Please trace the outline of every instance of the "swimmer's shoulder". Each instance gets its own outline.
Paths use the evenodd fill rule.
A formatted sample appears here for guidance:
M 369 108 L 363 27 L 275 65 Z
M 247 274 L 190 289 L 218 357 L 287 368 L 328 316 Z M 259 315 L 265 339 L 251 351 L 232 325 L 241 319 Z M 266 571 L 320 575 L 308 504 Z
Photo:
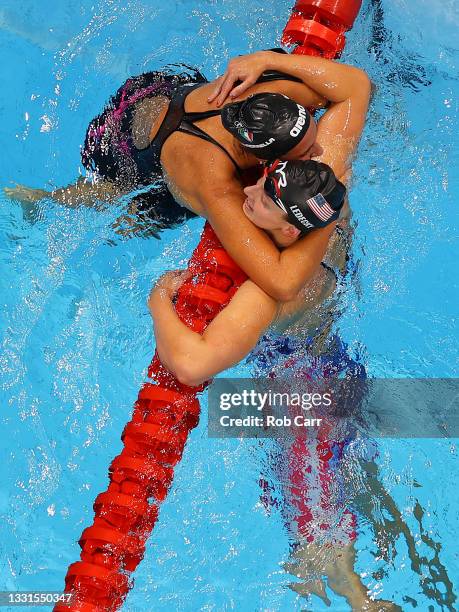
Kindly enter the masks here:
M 165 179 L 168 187 L 176 200 L 199 215 L 206 216 L 206 207 L 218 198 L 223 198 L 229 193 L 233 193 L 239 197 L 242 203 L 243 196 L 241 184 L 233 165 L 226 157 L 224 153 L 213 144 L 179 132 L 171 135 L 163 148 L 161 159 Z

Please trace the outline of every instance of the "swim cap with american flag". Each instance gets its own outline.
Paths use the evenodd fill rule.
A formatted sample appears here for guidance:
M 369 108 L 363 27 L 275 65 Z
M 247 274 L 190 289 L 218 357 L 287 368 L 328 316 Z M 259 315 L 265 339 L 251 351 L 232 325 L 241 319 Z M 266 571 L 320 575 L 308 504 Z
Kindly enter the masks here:
M 286 214 L 290 223 L 299 229 L 304 233 L 313 229 L 323 227 L 336 220 L 344 203 L 346 188 L 336 177 L 328 165 L 313 160 L 303 161 L 276 161 L 265 166 L 264 172 L 265 180 L 264 188 L 266 192 L 273 200 Z

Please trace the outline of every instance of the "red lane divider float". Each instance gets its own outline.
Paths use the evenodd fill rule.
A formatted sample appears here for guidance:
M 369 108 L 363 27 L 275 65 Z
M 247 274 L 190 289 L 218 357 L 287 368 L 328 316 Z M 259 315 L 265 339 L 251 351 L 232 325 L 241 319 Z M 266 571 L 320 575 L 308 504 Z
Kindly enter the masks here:
M 345 32 L 351 29 L 360 9 L 362 0 L 297 0 L 289 20 L 283 32 L 282 43 L 286 45 L 298 45 L 292 53 L 319 56 L 331 59 L 339 57 L 345 46 Z
M 197 394 L 206 387 L 191 388 L 181 384 L 162 365 L 156 353 L 147 373 L 154 383 L 146 383 L 141 389 L 130 420 L 122 432 L 123 450 L 110 464 L 108 489 L 98 495 L 94 503 L 95 518 L 92 526 L 85 529 L 79 541 L 81 549 L 81 561 L 72 564 L 68 569 L 65 581 L 65 592 L 74 594 L 70 604 L 60 603 L 55 606 L 55 612 L 73 612 L 114 611 L 120 608 L 132 584 L 128 578 L 143 558 L 146 542 L 158 517 L 159 504 L 164 500 L 173 479 L 175 465 L 180 461 L 189 433 L 198 423 L 200 410 Z M 180 289 L 177 296 L 176 310 L 180 318 L 193 330 L 202 332 L 228 302 L 247 277 L 223 249 L 210 225 L 206 223 L 200 243 L 194 252 L 188 266 L 193 276 Z
M 122 434 L 123 450 L 112 462 L 109 469 L 109 485 L 107 491 L 99 494 L 94 503 L 94 524 L 84 530 L 79 542 L 81 549 L 81 560 L 69 566 L 65 580 L 65 592 L 74 594 L 71 603 L 59 602 L 53 612 L 114 612 L 120 608 L 132 584 L 129 576 L 143 558 L 146 542 L 152 531 L 158 516 L 159 505 L 165 498 L 173 478 L 174 466 L 180 461 L 189 433 L 198 424 L 200 408 L 197 395 L 206 385 L 194 388 L 183 385 L 163 367 L 156 353 L 149 368 L 148 374 L 153 383 L 146 383 L 140 391 L 133 413 Z M 247 277 L 224 250 L 210 225 L 206 223 L 201 239 L 187 266 L 193 275 L 179 290 L 176 303 L 176 311 L 181 320 L 192 330 L 201 333 L 229 301 Z M 344 32 L 351 28 L 362 0 L 298 0 L 284 32 L 283 43 L 300 45 L 293 52 L 330 57 L 338 56 L 345 44 Z

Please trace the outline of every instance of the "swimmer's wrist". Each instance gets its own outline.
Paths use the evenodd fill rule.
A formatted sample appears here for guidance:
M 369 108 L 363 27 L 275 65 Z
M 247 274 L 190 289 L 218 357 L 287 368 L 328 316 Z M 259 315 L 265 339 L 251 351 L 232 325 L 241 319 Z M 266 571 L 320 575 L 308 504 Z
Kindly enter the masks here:
M 280 63 L 278 58 L 282 58 L 283 54 L 277 53 L 273 51 L 259 51 L 260 55 L 263 55 L 264 67 L 263 71 L 270 70 L 274 70 L 278 68 Z

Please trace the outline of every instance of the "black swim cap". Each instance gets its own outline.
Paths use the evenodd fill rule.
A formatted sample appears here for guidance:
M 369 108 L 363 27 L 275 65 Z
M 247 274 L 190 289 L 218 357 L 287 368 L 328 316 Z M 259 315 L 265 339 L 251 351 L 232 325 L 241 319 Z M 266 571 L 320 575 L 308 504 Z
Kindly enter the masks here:
M 311 160 L 307 161 L 283 161 L 276 160 L 273 164 L 266 165 L 264 173 L 266 178 L 264 186 L 265 191 L 273 200 L 287 215 L 289 222 L 304 233 L 312 229 L 324 227 L 338 218 L 346 193 L 346 188 L 336 177 L 333 171 L 328 165 Z
M 269 93 L 259 93 L 251 96 L 245 100 L 224 106 L 221 112 L 222 124 L 236 139 L 256 156 L 265 160 L 275 159 L 287 153 L 301 141 L 309 128 L 311 117 L 307 109 L 293 100 L 281 94 Z

